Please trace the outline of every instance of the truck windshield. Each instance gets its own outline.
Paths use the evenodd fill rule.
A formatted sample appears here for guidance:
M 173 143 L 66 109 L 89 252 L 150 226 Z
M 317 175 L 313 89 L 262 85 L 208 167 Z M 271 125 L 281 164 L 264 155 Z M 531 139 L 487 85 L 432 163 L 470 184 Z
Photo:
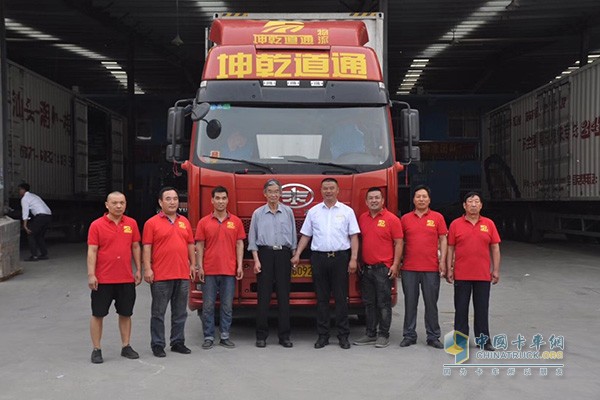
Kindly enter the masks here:
M 218 119 L 222 127 L 220 134 L 212 139 L 206 132 L 206 123 L 198 123 L 198 136 L 195 162 L 207 168 L 229 171 L 236 171 L 243 167 L 253 168 L 250 164 L 238 162 L 244 160 L 271 166 L 278 173 L 295 173 L 320 172 L 332 170 L 345 171 L 366 171 L 383 168 L 391 165 L 390 149 L 391 137 L 388 126 L 388 114 L 384 106 L 369 107 L 319 108 L 287 108 L 239 107 L 226 104 L 218 104 L 212 106 L 205 120 Z M 335 166 L 350 166 L 353 168 L 336 168 Z M 305 163 L 298 163 L 294 161 L 308 161 Z

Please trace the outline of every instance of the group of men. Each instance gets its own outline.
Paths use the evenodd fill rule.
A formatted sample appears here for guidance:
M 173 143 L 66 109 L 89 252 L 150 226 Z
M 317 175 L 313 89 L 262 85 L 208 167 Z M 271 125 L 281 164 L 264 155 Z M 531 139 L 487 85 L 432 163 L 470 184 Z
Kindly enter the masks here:
M 476 193 L 468 193 L 463 204 L 465 215 L 455 220 L 448 231 L 442 215 L 430 209 L 430 191 L 425 185 L 415 188 L 413 200 L 415 208 L 400 219 L 385 208 L 383 189 L 376 187 L 369 188 L 366 193 L 367 210 L 357 219 L 353 209 L 338 200 L 340 188 L 335 178 L 325 178 L 321 183 L 322 202 L 309 209 L 297 239 L 295 218 L 291 209 L 280 202 L 282 186 L 277 179 L 269 179 L 264 185 L 265 204 L 254 211 L 248 233 L 248 250 L 252 253 L 257 284 L 256 347 L 266 348 L 269 331 L 267 320 L 273 289 L 277 296 L 279 344 L 286 348 L 294 347 L 290 337 L 290 284 L 292 271 L 298 266 L 302 253 L 310 244 L 312 276 L 317 300 L 317 339 L 313 346 L 318 349 L 329 345 L 330 297 L 334 298 L 338 343 L 341 348 L 349 350 L 348 290 L 350 273 L 359 272 L 366 319 L 366 334 L 355 340 L 353 345 L 373 345 L 379 348 L 388 347 L 391 321 L 391 291 L 396 278 L 400 275 L 405 298 L 405 315 L 401 348 L 417 343 L 416 323 L 419 288 L 424 296 L 427 345 L 442 349 L 437 307 L 441 277 L 455 285 L 455 329 L 468 336 L 468 309 L 472 292 L 475 312 L 475 336 L 482 334 L 489 336 L 488 311 L 490 283 L 498 283 L 500 262 L 499 237 L 492 221 L 481 216 L 481 197 Z M 192 351 L 185 345 L 184 331 L 189 284 L 197 278 L 202 283 L 203 303 L 201 315 L 204 339 L 202 349 L 211 349 L 215 342 L 215 306 L 218 293 L 220 304 L 220 334 L 218 344 L 229 349 L 236 346 L 230 339 L 235 283 L 243 278 L 242 266 L 245 232 L 241 220 L 227 210 L 228 194 L 226 187 L 218 186 L 212 190 L 213 212 L 199 220 L 194 237 L 189 220 L 177 213 L 179 202 L 177 190 L 169 187 L 160 190 L 158 201 L 161 211 L 146 222 L 141 236 L 136 221 L 124 215 L 126 201 L 123 193 L 115 192 L 108 195 L 105 205 L 108 212 L 91 225 L 88 240 L 88 281 L 92 294 L 92 317 L 90 326 L 93 348 L 92 363 L 103 362 L 101 350 L 102 321 L 113 300 L 118 314 L 122 343 L 121 356 L 133 359 L 140 357 L 130 346 L 131 317 L 135 300 L 135 287 L 143 279 L 150 284 L 152 297 L 151 348 L 155 357 L 166 357 L 164 318 L 167 306 L 171 303 L 171 320 L 170 345 L 173 352 L 188 354 Z M 494 350 L 488 342 L 485 349 Z M 135 274 L 131 266 L 131 259 L 135 265 Z

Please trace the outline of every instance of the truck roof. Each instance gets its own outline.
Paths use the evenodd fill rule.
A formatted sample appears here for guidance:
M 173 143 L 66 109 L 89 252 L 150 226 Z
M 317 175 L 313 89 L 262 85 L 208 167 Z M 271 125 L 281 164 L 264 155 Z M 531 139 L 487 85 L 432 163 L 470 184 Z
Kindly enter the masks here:
M 263 20 L 227 20 L 217 19 L 212 24 L 209 39 L 218 45 L 246 45 L 251 44 L 259 46 L 265 45 L 270 46 L 280 46 L 288 48 L 299 46 L 316 47 L 331 46 L 364 46 L 369 40 L 366 25 L 361 21 L 293 21 L 273 20 L 269 21 Z

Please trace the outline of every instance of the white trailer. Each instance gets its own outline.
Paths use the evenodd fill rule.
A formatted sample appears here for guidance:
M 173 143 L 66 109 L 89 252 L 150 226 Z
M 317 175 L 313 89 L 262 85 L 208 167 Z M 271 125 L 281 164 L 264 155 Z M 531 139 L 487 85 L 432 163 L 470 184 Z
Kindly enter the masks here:
M 103 207 L 103 200 L 108 192 L 114 190 L 123 191 L 123 157 L 126 122 L 125 118 L 21 66 L 8 61 L 8 78 L 9 128 L 6 148 L 7 170 L 5 175 L 10 204 L 16 211 L 10 215 L 20 220 L 17 185 L 24 182 L 31 184 L 31 191 L 41 196 L 53 211 L 52 228 L 63 231 L 69 239 L 76 240 L 84 239 L 91 220 L 101 214 Z
M 486 114 L 484 118 L 483 152 L 484 166 L 484 186 L 490 207 L 505 235 L 516 239 L 530 241 L 540 240 L 544 232 L 559 232 L 574 238 L 589 237 L 600 239 L 600 59 Z

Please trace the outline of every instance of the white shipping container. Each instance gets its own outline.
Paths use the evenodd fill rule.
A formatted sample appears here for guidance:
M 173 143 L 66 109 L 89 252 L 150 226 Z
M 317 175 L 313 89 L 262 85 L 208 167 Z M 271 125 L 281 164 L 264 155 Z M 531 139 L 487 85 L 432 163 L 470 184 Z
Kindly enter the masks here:
M 547 200 L 596 200 L 600 199 L 600 103 L 600 60 L 590 64 L 555 82 L 548 84 L 488 113 L 484 118 L 483 152 L 487 194 L 492 200 L 520 200 L 524 201 Z
M 17 198 L 17 185 L 22 182 L 30 183 L 33 192 L 48 200 L 72 200 L 83 195 L 90 200 L 105 196 L 108 190 L 123 190 L 123 172 L 124 142 L 126 123 L 125 118 L 110 111 L 45 78 L 9 61 L 8 66 L 8 114 L 9 124 L 7 154 L 8 164 L 6 174 L 10 197 Z M 99 145 L 90 150 L 90 133 Z M 90 112 L 95 116 L 94 122 L 90 120 Z M 98 159 L 102 160 L 99 167 Z
M 8 104 L 9 108 L 8 157 L 8 167 L 7 174 L 10 191 L 16 193 L 16 185 L 24 181 L 30 183 L 33 191 L 43 197 L 58 198 L 69 196 L 73 192 L 72 109 L 72 93 L 66 89 L 13 63 L 8 62 Z

